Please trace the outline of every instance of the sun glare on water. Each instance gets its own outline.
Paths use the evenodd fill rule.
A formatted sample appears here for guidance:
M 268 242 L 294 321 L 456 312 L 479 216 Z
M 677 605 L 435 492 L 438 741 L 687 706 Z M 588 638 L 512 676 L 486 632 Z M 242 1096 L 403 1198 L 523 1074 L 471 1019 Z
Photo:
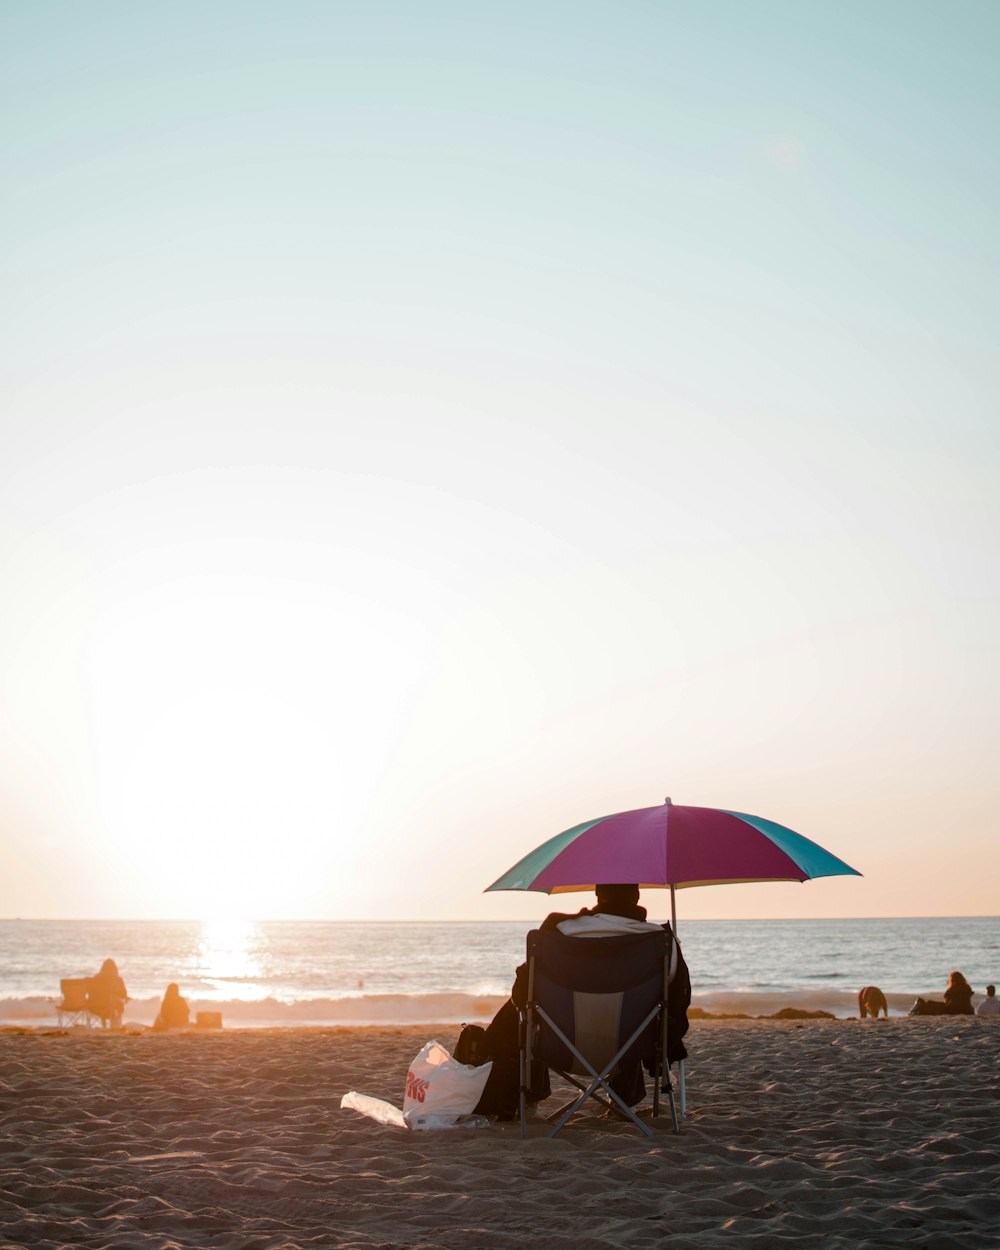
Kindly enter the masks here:
M 200 964 L 199 975 L 218 991 L 224 990 L 226 997 L 255 999 L 261 997 L 261 989 L 258 979 L 262 974 L 262 968 L 255 952 L 260 946 L 259 928 L 256 922 L 235 917 L 218 916 L 202 922 L 198 954 Z

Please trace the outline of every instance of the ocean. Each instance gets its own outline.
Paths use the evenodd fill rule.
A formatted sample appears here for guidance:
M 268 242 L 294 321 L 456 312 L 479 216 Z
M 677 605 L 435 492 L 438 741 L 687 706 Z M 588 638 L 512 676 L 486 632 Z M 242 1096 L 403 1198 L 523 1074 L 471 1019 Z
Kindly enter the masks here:
M 0 1026 L 54 1027 L 60 978 L 93 975 L 105 958 L 114 958 L 130 992 L 124 1023 L 151 1024 L 167 983 L 176 982 L 194 1010 L 220 1011 L 227 1027 L 457 1023 L 489 1018 L 509 990 L 515 966 L 522 961 L 529 922 L 379 922 L 67 921 L 0 920 Z M 857 1014 L 857 991 L 868 983 L 886 991 L 892 1013 L 905 1012 L 917 995 L 941 997 L 950 969 L 961 969 L 980 996 L 987 982 L 1000 983 L 1000 920 L 996 917 L 886 919 L 682 921 L 678 929 L 693 984 L 693 1005 L 709 1010 L 766 1015 L 785 1007 L 830 1011 L 839 1018 Z

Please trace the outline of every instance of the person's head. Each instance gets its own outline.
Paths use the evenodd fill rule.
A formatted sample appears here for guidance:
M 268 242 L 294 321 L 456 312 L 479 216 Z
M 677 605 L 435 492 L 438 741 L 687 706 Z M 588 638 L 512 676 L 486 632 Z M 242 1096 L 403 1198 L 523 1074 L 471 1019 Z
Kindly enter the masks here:
M 635 884 L 596 884 L 595 889 L 597 899 L 598 909 L 605 907 L 613 908 L 626 907 L 634 907 L 638 904 L 639 896 L 639 886 Z
M 948 988 L 968 988 L 968 984 L 963 974 L 959 971 L 953 970 L 949 976 Z
M 996 988 L 994 984 L 990 984 L 986 986 L 986 994 L 988 998 L 992 998 L 995 996 Z
M 101 967 L 99 976 L 118 976 L 118 970 L 115 961 L 109 958 L 104 961 Z
M 167 987 L 164 996 L 164 1000 L 172 1000 L 179 997 L 179 989 L 177 983 L 170 983 Z

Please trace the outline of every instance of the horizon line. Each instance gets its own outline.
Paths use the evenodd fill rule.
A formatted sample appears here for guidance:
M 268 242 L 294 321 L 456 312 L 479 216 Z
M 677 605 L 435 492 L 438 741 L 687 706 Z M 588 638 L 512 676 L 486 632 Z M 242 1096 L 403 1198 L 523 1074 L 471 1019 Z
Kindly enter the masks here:
M 315 924 L 510 924 L 534 921 L 536 917 L 491 918 L 477 917 L 414 917 L 398 918 L 390 917 L 370 918 L 348 917 L 289 917 L 221 916 L 117 917 L 0 916 L 0 923 L 18 922 L 143 924 L 170 923 L 185 924 L 196 923 Z M 809 915 L 790 917 L 772 916 L 735 917 L 731 916 L 687 917 L 685 923 L 721 923 L 822 921 L 895 920 L 929 920 L 1000 919 L 1000 913 L 942 914 L 918 914 L 843 916 L 823 916 Z

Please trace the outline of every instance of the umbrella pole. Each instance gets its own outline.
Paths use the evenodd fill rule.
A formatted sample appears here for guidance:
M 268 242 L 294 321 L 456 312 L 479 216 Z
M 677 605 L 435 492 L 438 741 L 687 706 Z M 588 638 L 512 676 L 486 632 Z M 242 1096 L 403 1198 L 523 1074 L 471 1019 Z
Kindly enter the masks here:
M 680 1112 L 682 1119 L 686 1119 L 686 1083 L 685 1060 L 679 1060 L 679 1069 Z M 676 909 L 676 894 L 675 887 L 671 884 L 670 891 L 671 915 L 671 925 L 675 938 L 677 934 Z

